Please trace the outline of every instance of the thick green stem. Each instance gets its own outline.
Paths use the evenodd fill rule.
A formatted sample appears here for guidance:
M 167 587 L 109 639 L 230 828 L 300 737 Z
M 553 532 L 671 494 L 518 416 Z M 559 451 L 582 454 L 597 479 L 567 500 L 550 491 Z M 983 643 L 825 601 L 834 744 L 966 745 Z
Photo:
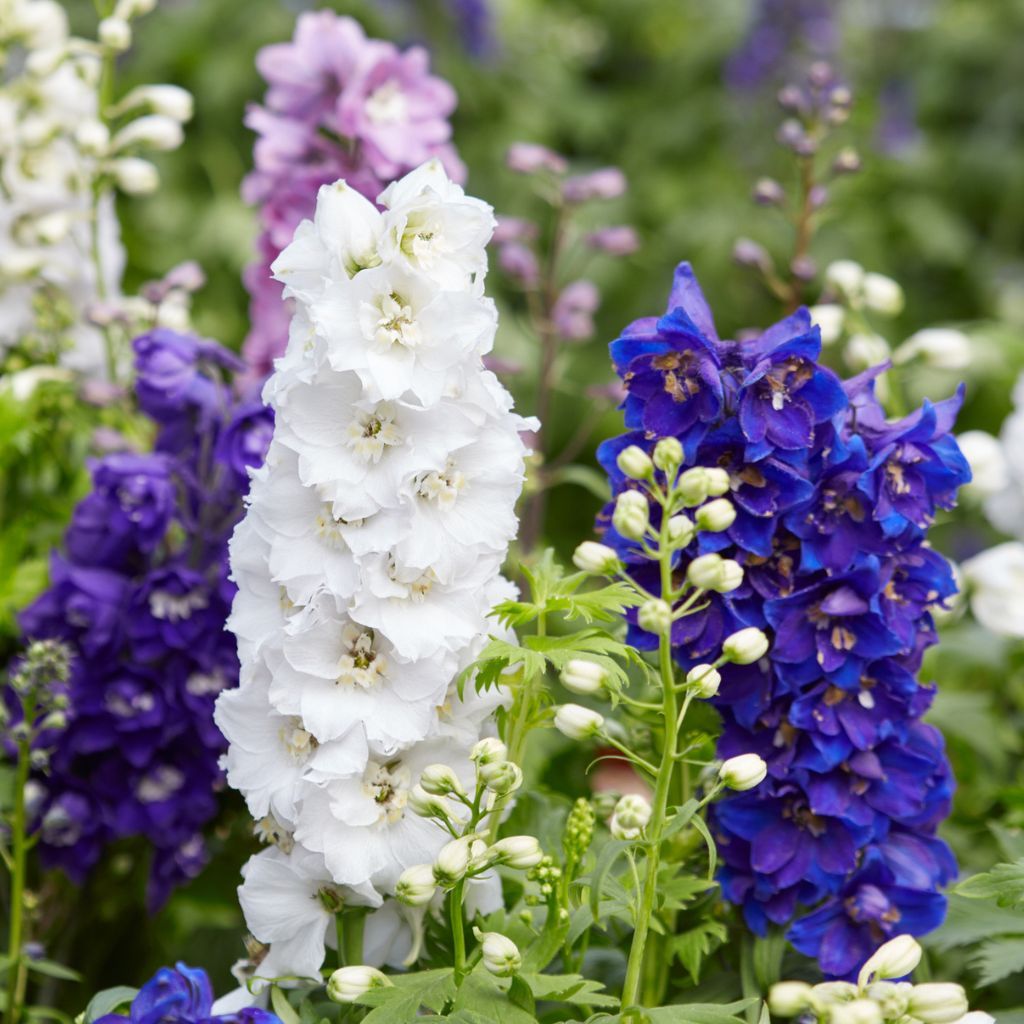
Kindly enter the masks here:
M 6 1019 L 7 1024 L 17 1024 L 21 1016 L 25 993 L 26 977 L 22 955 L 27 854 L 25 791 L 29 773 L 30 757 L 30 740 L 24 739 L 19 742 L 14 799 L 14 811 L 12 823 L 12 871 L 10 899 L 10 916 L 7 951 L 10 961 L 8 972 Z
M 454 978 L 456 985 L 460 985 L 467 972 L 465 933 L 465 926 L 463 908 L 464 879 L 460 879 L 452 889 L 449 898 L 449 914 L 451 922 L 454 956 Z
M 682 720 L 677 704 L 670 632 L 661 634 L 659 645 L 659 668 L 662 692 L 662 708 L 665 732 L 661 762 L 658 770 L 652 804 L 652 814 L 646 830 L 646 872 L 630 950 L 622 998 L 623 1008 L 638 1004 L 643 976 L 644 957 L 657 891 L 657 877 L 660 860 L 661 841 L 676 764 L 675 757 Z M 664 594 L 671 593 L 672 575 L 671 552 L 666 529 L 663 525 L 660 546 L 661 589 Z

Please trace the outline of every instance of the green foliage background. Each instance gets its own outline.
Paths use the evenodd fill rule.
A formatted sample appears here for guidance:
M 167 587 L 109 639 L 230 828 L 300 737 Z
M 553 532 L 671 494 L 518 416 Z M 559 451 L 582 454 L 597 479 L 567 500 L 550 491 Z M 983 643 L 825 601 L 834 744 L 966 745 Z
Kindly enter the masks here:
M 551 430 L 558 448 L 586 411 L 585 387 L 611 379 L 605 345 L 629 319 L 661 310 L 675 262 L 693 261 L 724 333 L 776 318 L 776 304 L 731 262 L 732 243 L 742 233 L 784 255 L 791 241 L 778 217 L 749 203 L 750 185 L 761 174 L 789 175 L 792 167 L 772 140 L 779 117 L 771 86 L 754 95 L 732 92 L 723 81 L 723 63 L 744 35 L 754 5 L 746 0 L 495 0 L 499 50 L 481 61 L 465 54 L 440 2 L 321 4 L 359 17 L 369 32 L 402 41 L 421 37 L 433 48 L 435 68 L 454 83 L 461 96 L 454 137 L 470 170 L 469 189 L 506 213 L 537 213 L 524 182 L 503 168 L 504 149 L 518 139 L 547 143 L 585 168 L 619 164 L 632 183 L 628 196 L 598 211 L 603 221 L 634 224 L 644 240 L 640 252 L 624 261 L 596 261 L 592 270 L 604 293 L 595 341 L 577 350 L 559 389 Z M 858 95 L 846 136 L 864 155 L 865 171 L 838 184 L 814 251 L 820 265 L 847 256 L 902 282 L 908 301 L 889 341 L 939 322 L 968 328 L 979 346 L 961 426 L 995 430 L 1010 407 L 1011 386 L 1024 360 L 1024 74 L 1024 0 L 836 0 L 844 42 L 837 62 Z M 264 91 L 252 60 L 260 45 L 288 38 L 300 4 L 277 0 L 167 0 L 138 26 L 136 44 L 119 68 L 119 85 L 173 81 L 194 93 L 197 111 L 183 148 L 160 159 L 164 185 L 155 197 L 121 200 L 132 286 L 187 258 L 200 261 L 210 280 L 194 306 L 199 330 L 237 348 L 245 334 L 247 301 L 239 280 L 255 235 L 254 214 L 239 199 L 239 183 L 250 165 L 252 137 L 242 124 L 244 109 Z M 143 980 L 154 967 L 178 957 L 207 966 L 223 990 L 229 964 L 242 953 L 234 886 L 249 844 L 242 812 L 227 795 L 234 816 L 215 840 L 215 864 L 152 922 L 141 911 L 143 871 L 135 848 L 126 848 L 85 891 L 62 890 L 61 900 L 77 901 L 87 925 L 67 930 L 53 956 L 84 968 L 91 988 Z M 943 689 L 934 719 L 946 728 L 962 786 L 949 835 L 969 870 L 1005 858 L 1024 819 L 1024 781 L 1019 770 L 1024 699 L 1024 658 L 962 624 L 948 630 L 944 649 L 930 664 Z M 898 159 L 880 155 L 874 144 L 881 88 L 895 78 L 908 84 L 916 99 L 920 140 Z M 548 534 L 564 554 L 589 533 L 598 498 L 577 486 L 563 486 L 553 495 Z M 492 277 L 504 312 L 497 352 L 528 367 L 533 353 L 515 299 Z M 971 553 L 991 537 L 971 510 L 939 528 L 938 544 L 954 555 Z M 558 743 L 545 743 L 539 760 L 557 759 L 564 779 L 582 769 Z M 913 381 L 913 390 L 940 398 L 956 384 L 948 373 Z M 90 0 L 66 0 L 76 26 L 91 34 L 95 19 Z M 616 412 L 603 417 L 582 460 L 589 463 L 594 444 L 620 426 Z M 525 413 L 532 405 L 529 372 L 509 380 Z M 968 980 L 979 978 L 960 952 L 945 960 Z M 79 1006 L 81 993 L 67 993 L 65 1003 Z M 1011 987 L 993 1005 L 1010 1005 Z

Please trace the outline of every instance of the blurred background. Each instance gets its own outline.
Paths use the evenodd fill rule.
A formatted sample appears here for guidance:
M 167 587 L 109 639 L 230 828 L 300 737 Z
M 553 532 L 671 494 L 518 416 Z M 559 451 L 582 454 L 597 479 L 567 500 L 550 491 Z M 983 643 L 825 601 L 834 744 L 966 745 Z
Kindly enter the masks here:
M 560 367 L 548 429 L 553 450 L 568 443 L 594 402 L 585 389 L 612 381 L 606 345 L 630 319 L 662 312 L 675 263 L 693 262 L 724 335 L 779 318 L 779 303 L 731 257 L 738 236 L 750 237 L 785 262 L 793 240 L 777 212 L 751 202 L 753 182 L 767 174 L 790 186 L 794 162 L 776 143 L 778 89 L 817 59 L 829 60 L 855 94 L 851 118 L 840 134 L 861 156 L 863 170 L 836 181 L 812 251 L 819 268 L 845 257 L 901 282 L 906 306 L 885 328 L 893 345 L 922 327 L 952 324 L 971 336 L 974 356 L 967 371 L 923 370 L 907 383 L 912 398 L 946 396 L 966 373 L 969 395 L 960 425 L 999 432 L 1024 351 L 1024 0 L 629 0 L 385 0 L 315 5 L 283 0 L 166 0 L 139 24 L 135 46 L 119 66 L 119 85 L 158 81 L 180 84 L 194 94 L 197 109 L 183 148 L 160 159 L 163 184 L 156 196 L 121 200 L 133 287 L 184 260 L 198 260 L 209 278 L 194 307 L 197 329 L 236 349 L 248 330 L 241 268 L 252 258 L 256 216 L 239 198 L 240 182 L 251 166 L 252 139 L 242 115 L 264 93 L 253 55 L 265 44 L 290 38 L 296 14 L 318 5 L 358 17 L 369 34 L 429 47 L 435 71 L 452 82 L 460 95 L 454 140 L 470 172 L 467 188 L 505 214 L 544 218 L 546 209 L 504 162 L 513 141 L 538 142 L 566 155 L 579 172 L 614 164 L 624 170 L 630 189 L 592 214 L 601 222 L 633 225 L 642 241 L 637 252 L 621 260 L 595 259 L 584 271 L 602 291 L 592 340 L 576 345 Z M 934 720 L 947 731 L 962 795 L 947 833 L 967 867 L 1017 855 L 1024 808 L 1020 763 L 1024 694 L 1024 658 L 977 625 L 953 624 L 928 671 L 941 682 Z M 104 937 L 69 933 L 54 957 L 84 969 L 93 987 L 139 980 L 177 954 L 207 966 L 219 990 L 228 985 L 227 967 L 243 952 L 234 886 L 249 845 L 242 813 L 237 828 L 224 827 L 216 860 L 196 882 L 177 893 L 155 921 L 144 917 L 139 851 L 128 849 L 81 893 L 68 886 L 67 900 L 89 900 Z M 522 412 L 533 412 L 536 351 L 517 291 L 496 271 L 488 282 L 503 311 L 497 349 Z M 547 537 L 564 555 L 589 534 L 601 501 L 595 480 L 581 473 L 553 491 Z M 935 542 L 955 558 L 969 555 L 994 540 L 976 511 L 939 524 Z M 581 446 L 576 461 L 589 466 L 596 443 L 621 429 L 619 414 L 609 405 Z M 91 0 L 66 0 L 74 24 L 89 35 L 96 24 Z M 124 915 L 125 887 L 137 886 L 136 914 Z M 1024 935 L 1024 916 L 991 924 Z M 962 934 L 938 947 L 983 936 Z

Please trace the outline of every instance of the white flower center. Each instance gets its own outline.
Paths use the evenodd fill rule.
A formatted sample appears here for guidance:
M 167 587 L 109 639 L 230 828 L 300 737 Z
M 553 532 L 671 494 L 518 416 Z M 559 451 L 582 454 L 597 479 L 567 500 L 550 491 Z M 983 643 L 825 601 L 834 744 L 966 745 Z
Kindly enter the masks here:
M 365 111 L 368 118 L 374 125 L 392 124 L 407 120 L 408 106 L 406 97 L 399 84 L 393 80 L 389 80 L 372 93 L 367 99 L 365 105 Z
M 412 349 L 420 345 L 422 339 L 419 326 L 415 320 L 412 307 L 395 293 L 389 293 L 380 296 L 370 315 L 373 331 L 372 338 L 379 348 L 386 350 L 397 344 Z
M 185 780 L 184 774 L 177 768 L 167 765 L 156 767 L 141 780 L 136 788 L 136 795 L 140 802 L 147 803 L 159 802 L 165 800 L 182 787 Z
M 404 439 L 394 421 L 395 413 L 390 403 L 382 403 L 372 412 L 360 412 L 347 429 L 347 443 L 359 457 L 368 462 L 378 463 L 386 448 L 400 445 Z
M 154 618 L 175 622 L 190 618 L 193 612 L 208 607 L 208 598 L 206 594 L 198 590 L 192 591 L 183 595 L 176 595 L 166 591 L 157 590 L 150 595 L 149 602 L 150 610 Z
M 412 780 L 408 768 L 400 761 L 393 761 L 386 764 L 374 761 L 370 761 L 364 774 L 363 788 L 366 796 L 374 801 L 380 808 L 379 821 L 393 823 L 401 818 L 408 800 L 408 795 Z
M 404 587 L 406 591 L 406 598 L 415 602 L 421 601 L 430 591 L 437 580 L 437 577 L 433 570 L 429 568 L 420 575 L 410 579 L 399 573 L 393 556 L 388 557 L 388 570 L 389 578 L 394 582 Z
M 318 539 L 326 546 L 335 550 L 342 551 L 347 550 L 348 546 L 341 531 L 342 525 L 348 525 L 345 520 L 335 516 L 333 510 L 332 502 L 325 502 L 315 519 L 315 528 Z
M 302 763 L 318 745 L 312 734 L 305 730 L 300 718 L 294 717 L 289 719 L 281 728 L 279 734 L 282 742 L 287 752 L 294 761 Z
M 350 622 L 343 629 L 342 638 L 347 652 L 339 658 L 336 682 L 341 685 L 357 686 L 363 689 L 373 688 L 385 677 L 387 666 L 386 658 L 374 650 L 374 634 L 370 631 L 364 631 Z
M 417 494 L 426 500 L 435 502 L 440 509 L 447 510 L 454 506 L 460 493 L 466 486 L 465 476 L 457 468 L 453 459 L 449 459 L 443 471 L 433 471 L 420 478 L 417 487 Z
M 286 854 L 290 853 L 294 846 L 294 840 L 292 834 L 271 815 L 267 815 L 254 823 L 253 831 L 258 840 L 264 843 L 277 845 Z

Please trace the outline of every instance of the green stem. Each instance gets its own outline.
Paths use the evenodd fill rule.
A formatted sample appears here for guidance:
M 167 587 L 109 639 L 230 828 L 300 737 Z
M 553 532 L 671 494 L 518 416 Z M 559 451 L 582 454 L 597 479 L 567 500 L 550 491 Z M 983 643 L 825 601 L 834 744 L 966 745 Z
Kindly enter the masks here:
M 338 910 L 335 915 L 336 955 L 338 968 L 343 967 L 347 965 L 346 948 L 346 936 L 343 915 L 343 911 Z
M 364 961 L 364 943 L 363 939 L 366 911 L 362 908 L 352 908 L 345 913 L 346 921 L 344 938 L 345 958 L 348 964 L 361 965 Z
M 10 961 L 8 972 L 6 1020 L 8 1024 L 17 1024 L 21 1016 L 27 979 L 22 957 L 27 856 L 25 790 L 28 779 L 30 759 L 30 742 L 27 738 L 19 741 L 14 800 L 14 811 L 12 823 L 12 872 L 10 902 L 10 916 L 7 951 Z
M 643 888 L 630 950 L 622 998 L 624 1009 L 638 1004 L 643 977 L 644 956 L 657 892 L 657 877 L 660 860 L 661 838 L 666 821 L 668 803 L 675 770 L 675 756 L 682 719 L 678 709 L 671 646 L 671 636 L 669 631 L 661 635 L 659 643 L 659 668 L 663 700 L 662 707 L 665 731 L 661 762 L 657 774 L 650 821 L 647 826 L 646 869 Z M 659 554 L 662 593 L 669 593 L 671 589 L 672 563 L 666 524 L 662 529 Z
M 449 913 L 452 931 L 454 955 L 454 978 L 456 985 L 460 985 L 467 971 L 465 935 L 465 925 L 463 913 L 463 895 L 465 880 L 461 878 L 452 889 L 449 898 Z

